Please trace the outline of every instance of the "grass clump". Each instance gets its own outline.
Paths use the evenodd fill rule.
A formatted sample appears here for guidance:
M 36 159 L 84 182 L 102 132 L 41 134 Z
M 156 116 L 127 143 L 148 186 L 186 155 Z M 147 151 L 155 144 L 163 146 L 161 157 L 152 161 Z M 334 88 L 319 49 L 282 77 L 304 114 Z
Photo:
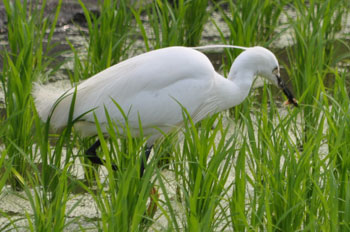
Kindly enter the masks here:
M 2 231 L 14 229 L 24 229 L 27 231 L 64 231 L 72 223 L 77 222 L 79 218 L 69 219 L 69 216 L 78 205 L 79 201 L 74 205 L 67 209 L 67 203 L 72 197 L 71 193 L 77 181 L 76 177 L 72 176 L 73 162 L 67 154 L 72 154 L 72 145 L 70 137 L 72 125 L 71 122 L 58 139 L 58 141 L 52 150 L 48 139 L 49 135 L 49 122 L 44 125 L 40 122 L 39 118 L 35 113 L 36 139 L 37 145 L 40 151 L 40 163 L 33 159 L 23 150 L 19 147 L 15 146 L 19 153 L 25 161 L 27 166 L 24 174 L 20 174 L 16 169 L 12 168 L 9 169 L 15 176 L 20 183 L 24 191 L 11 193 L 17 197 L 28 201 L 29 205 L 29 210 L 23 205 L 18 205 L 23 208 L 23 216 L 19 216 L 16 220 L 11 220 L 7 223 L 3 223 L 0 228 Z M 63 152 L 63 148 L 67 148 L 64 156 Z
M 227 138 L 228 132 L 228 128 L 224 128 L 221 116 L 216 115 L 201 122 L 199 127 L 195 126 L 192 120 L 185 110 L 184 117 L 185 123 L 183 144 L 175 144 L 174 153 L 174 159 L 171 164 L 173 167 L 175 178 L 176 194 L 176 199 L 181 202 L 184 215 L 182 216 L 177 215 L 175 211 L 168 195 L 169 189 L 165 189 L 166 178 L 160 177 L 159 181 L 161 189 L 165 196 L 165 203 L 160 206 L 161 209 L 167 208 L 169 210 L 165 214 L 169 221 L 169 227 L 175 231 L 214 231 L 220 228 L 224 229 L 227 225 L 225 222 L 225 214 L 219 213 L 220 209 L 225 207 L 222 202 L 227 192 L 226 183 L 231 170 L 230 168 L 235 157 L 235 135 L 231 135 Z
M 59 3 L 52 23 L 44 16 L 46 1 L 42 1 L 40 10 L 39 6 L 27 1 L 13 1 L 3 0 L 8 22 L 7 26 L 8 34 L 9 49 L 4 49 L 1 54 L 4 59 L 3 70 L 0 77 L 3 89 L 5 93 L 6 121 L 4 125 L 6 128 L 2 138 L 5 145 L 7 154 L 12 163 L 12 167 L 22 176 L 24 176 L 27 165 L 25 160 L 21 153 L 17 152 L 19 147 L 24 153 L 29 154 L 30 160 L 34 160 L 35 156 L 32 150 L 33 143 L 32 134 L 32 127 L 34 122 L 33 113 L 33 107 L 31 95 L 32 83 L 47 73 L 48 67 L 53 59 L 47 57 L 49 52 L 53 46 L 51 42 L 62 0 Z M 15 175 L 11 175 L 10 182 L 14 189 L 20 189 L 22 185 L 18 181 Z M 45 48 L 43 43 L 47 39 L 47 44 Z
M 319 86 L 318 80 L 327 85 L 327 78 L 330 71 L 328 68 L 333 66 L 340 60 L 335 57 L 335 49 L 336 35 L 340 30 L 342 23 L 342 19 L 346 12 L 342 6 L 342 1 L 329 1 L 310 1 L 308 6 L 302 1 L 294 1 L 293 6 L 297 14 L 296 19 L 288 16 L 290 25 L 293 32 L 293 38 L 294 46 L 288 48 L 290 64 L 292 68 L 288 69 L 288 74 L 293 77 L 292 80 L 295 87 L 296 95 L 302 96 L 302 101 L 307 105 L 314 103 L 314 97 L 317 96 L 318 89 L 310 86 Z
M 329 216 L 330 220 L 334 222 L 331 228 L 333 230 L 347 230 L 350 226 L 349 222 L 350 214 L 349 196 L 350 191 L 349 178 L 349 162 L 350 162 L 348 154 L 349 149 L 349 132 L 347 129 L 350 122 L 350 99 L 348 93 L 348 86 L 346 86 L 346 73 L 340 73 L 334 70 L 335 80 L 334 96 L 324 96 L 325 100 L 324 104 L 319 106 L 323 108 L 327 124 L 329 128 L 326 133 L 326 137 L 328 144 L 329 164 L 328 187 L 331 196 L 329 201 L 329 205 L 326 212 Z
M 78 0 L 83 10 L 87 23 L 88 28 L 87 45 L 87 54 L 85 58 L 81 59 L 78 52 L 71 44 L 71 47 L 74 53 L 74 71 L 71 75 L 71 80 L 75 82 L 84 79 L 86 79 L 120 61 L 128 57 L 126 52 L 134 42 L 130 37 L 132 30 L 132 14 L 126 0 L 114 0 L 98 1 L 100 13 L 96 15 L 90 13 L 83 2 L 84 1 Z
M 117 126 L 116 122 L 112 121 L 106 109 L 106 116 L 108 120 L 108 134 L 110 135 L 109 144 L 105 139 L 97 118 L 95 117 L 98 133 L 98 138 L 101 143 L 101 147 L 102 151 L 99 155 L 104 157 L 106 161 L 107 173 L 101 175 L 99 171 L 94 170 L 94 178 L 96 185 L 96 190 L 94 191 L 87 186 L 83 186 L 91 195 L 95 201 L 101 215 L 101 219 L 97 226 L 105 231 L 146 231 L 152 223 L 156 205 L 158 198 L 157 192 L 154 188 L 155 179 L 152 177 L 154 173 L 157 157 L 150 158 L 146 166 L 145 171 L 141 177 L 140 171 L 141 163 L 144 156 L 146 139 L 142 136 L 144 132 L 140 128 L 140 137 L 136 138 L 132 138 L 127 118 L 120 107 L 116 105 L 125 117 L 125 126 L 121 128 L 121 126 Z M 116 166 L 117 170 L 112 170 L 112 164 Z
M 284 0 L 278 1 L 264 1 L 254 0 L 252 1 L 227 1 L 221 2 L 217 6 L 230 32 L 229 38 L 225 38 L 221 29 L 216 25 L 217 28 L 223 41 L 228 44 L 233 44 L 242 46 L 267 45 L 272 42 L 272 40 L 277 38 L 276 29 L 279 25 L 279 18 L 283 10 L 283 7 L 289 2 Z M 228 5 L 228 11 L 220 4 Z M 235 50 L 230 50 L 232 53 L 237 54 Z
M 182 0 L 171 3 L 168 1 L 158 0 L 146 5 L 145 9 L 141 8 L 134 10 L 134 16 L 139 27 L 147 50 L 177 45 L 182 46 L 195 46 L 199 45 L 204 26 L 208 19 L 211 12 L 207 10 L 208 4 L 208 0 L 200 1 Z M 143 10 L 145 10 L 151 31 L 151 34 L 146 32 L 145 28 L 145 24 L 141 19 L 141 14 Z

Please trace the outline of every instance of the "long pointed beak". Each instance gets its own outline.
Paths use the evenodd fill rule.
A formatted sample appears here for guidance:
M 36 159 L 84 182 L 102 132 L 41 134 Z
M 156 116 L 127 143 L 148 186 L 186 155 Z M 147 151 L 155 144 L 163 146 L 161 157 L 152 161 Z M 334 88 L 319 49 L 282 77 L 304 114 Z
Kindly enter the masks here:
M 297 107 L 299 106 L 296 99 L 295 99 L 293 95 L 290 91 L 286 86 L 280 77 L 281 76 L 276 75 L 276 77 L 278 82 L 278 86 L 281 88 L 288 99 L 287 104 L 292 104 Z

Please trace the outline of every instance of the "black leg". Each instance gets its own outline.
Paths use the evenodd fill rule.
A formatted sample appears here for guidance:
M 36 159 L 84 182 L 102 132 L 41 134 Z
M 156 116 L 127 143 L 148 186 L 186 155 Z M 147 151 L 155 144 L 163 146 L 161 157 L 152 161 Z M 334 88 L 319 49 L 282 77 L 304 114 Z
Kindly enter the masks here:
M 100 145 L 100 140 L 97 140 L 85 153 L 87 157 L 92 163 L 102 165 L 106 162 L 104 161 L 102 161 L 97 155 L 96 150 L 101 144 Z M 117 166 L 113 164 L 112 163 L 112 168 L 115 172 L 117 170 Z
M 100 145 L 100 140 L 98 140 L 85 152 L 87 153 L 85 153 L 87 157 L 92 163 L 101 165 L 103 164 L 101 159 L 97 156 L 96 150 Z
M 153 146 L 153 145 L 149 146 L 146 146 L 145 151 L 145 156 L 142 156 L 141 159 L 142 159 L 141 161 L 140 176 L 141 177 L 143 176 L 144 170 L 147 163 L 147 161 L 148 159 Z

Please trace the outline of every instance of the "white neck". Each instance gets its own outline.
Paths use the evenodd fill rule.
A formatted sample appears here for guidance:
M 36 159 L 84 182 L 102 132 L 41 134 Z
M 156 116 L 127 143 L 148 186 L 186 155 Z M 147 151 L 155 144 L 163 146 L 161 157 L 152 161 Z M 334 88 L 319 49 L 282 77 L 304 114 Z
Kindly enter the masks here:
M 228 76 L 228 80 L 229 80 L 235 84 L 239 89 L 240 94 L 243 98 L 244 99 L 247 97 L 250 91 L 252 85 L 255 78 L 255 72 L 251 70 L 247 70 L 239 69 L 237 70 L 231 69 Z
M 241 103 L 248 95 L 252 86 L 255 77 L 258 73 L 262 74 L 268 72 L 265 70 L 272 70 L 274 66 L 278 67 L 278 62 L 275 56 L 268 50 L 264 48 L 260 47 L 251 47 L 253 48 L 248 48 L 238 56 L 235 60 L 232 65 L 227 79 L 218 74 L 216 80 L 216 91 L 215 91 L 218 96 L 216 100 L 219 110 L 223 110 L 232 107 Z
M 243 102 L 243 101 L 248 95 L 250 91 L 255 76 L 254 72 L 245 72 L 241 71 L 236 73 L 230 73 L 227 79 L 217 73 L 216 86 L 217 90 L 216 92 L 218 107 L 218 112 L 232 107 L 237 105 Z

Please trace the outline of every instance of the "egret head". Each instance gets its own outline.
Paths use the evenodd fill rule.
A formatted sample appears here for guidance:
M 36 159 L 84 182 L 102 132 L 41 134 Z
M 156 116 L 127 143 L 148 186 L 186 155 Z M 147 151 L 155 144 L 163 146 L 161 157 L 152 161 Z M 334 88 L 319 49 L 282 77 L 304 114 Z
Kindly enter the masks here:
M 248 48 L 241 54 L 246 59 L 242 59 L 242 62 L 246 69 L 255 70 L 255 75 L 259 75 L 265 78 L 277 87 L 281 88 L 288 99 L 288 103 L 298 106 L 297 102 L 283 81 L 280 76 L 280 70 L 277 58 L 275 56 L 271 51 L 267 49 L 262 47 L 257 46 L 255 47 Z

